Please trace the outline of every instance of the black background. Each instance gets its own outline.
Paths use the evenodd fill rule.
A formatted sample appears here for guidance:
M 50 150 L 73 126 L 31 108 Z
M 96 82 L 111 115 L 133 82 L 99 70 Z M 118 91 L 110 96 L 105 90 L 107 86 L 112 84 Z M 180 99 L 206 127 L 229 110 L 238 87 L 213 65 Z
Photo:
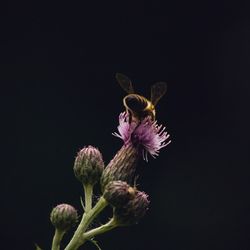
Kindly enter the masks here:
M 136 226 L 117 229 L 98 238 L 103 249 L 139 250 L 154 249 L 184 250 L 205 249 L 224 249 L 245 250 L 250 249 L 249 154 L 249 145 L 250 35 L 249 7 L 246 2 L 232 1 L 136 1 L 129 3 L 124 1 L 80 3 L 71 2 L 54 4 L 35 1 L 28 3 L 20 2 L 9 2 L 1 16 L 1 100 L 4 149 L 1 179 L 1 223 L 2 249 L 33 249 L 33 242 L 37 243 L 44 249 L 49 249 L 53 231 L 48 217 L 52 207 L 63 202 L 71 203 L 81 212 L 79 197 L 82 193 L 80 184 L 74 177 L 72 170 L 75 154 L 82 146 L 90 144 L 99 147 L 107 164 L 123 143 L 110 134 L 116 130 L 119 113 L 123 110 L 122 101 L 124 93 L 115 80 L 114 75 L 118 71 L 129 76 L 140 94 L 149 96 L 151 84 L 157 81 L 167 81 L 169 93 L 158 103 L 157 114 L 158 122 L 166 125 L 172 139 L 171 145 L 161 151 L 160 156 L 155 160 L 151 158 L 148 163 L 141 162 L 138 168 L 140 188 L 150 195 L 151 205 L 146 217 Z M 96 249 L 88 244 L 85 249 Z

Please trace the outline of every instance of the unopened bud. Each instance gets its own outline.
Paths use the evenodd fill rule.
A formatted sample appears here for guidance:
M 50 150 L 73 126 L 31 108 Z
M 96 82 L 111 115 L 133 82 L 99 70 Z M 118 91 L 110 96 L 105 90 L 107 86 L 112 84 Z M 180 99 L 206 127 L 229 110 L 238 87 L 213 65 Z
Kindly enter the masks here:
M 88 184 L 93 185 L 99 181 L 103 170 L 104 168 L 104 163 L 100 151 L 96 148 L 92 146 L 87 146 L 89 147 L 85 147 L 79 151 L 74 164 L 74 171 L 75 175 L 79 181 L 80 181 L 84 184 Z
M 134 199 L 130 200 L 126 205 L 120 208 L 116 208 L 114 212 L 114 216 L 116 221 L 121 225 L 125 226 L 138 223 L 138 222 L 145 214 L 148 209 L 149 204 L 148 195 L 143 192 L 137 191 L 135 195 Z
M 60 204 L 53 208 L 53 209 L 50 215 L 50 219 L 55 228 L 62 231 L 66 231 L 76 224 L 78 217 L 76 209 L 72 206 L 67 204 Z
M 107 202 L 111 205 L 115 207 L 121 207 L 127 204 L 135 195 L 135 189 L 127 184 L 126 182 L 120 181 L 113 181 L 108 183 L 105 189 L 103 196 Z

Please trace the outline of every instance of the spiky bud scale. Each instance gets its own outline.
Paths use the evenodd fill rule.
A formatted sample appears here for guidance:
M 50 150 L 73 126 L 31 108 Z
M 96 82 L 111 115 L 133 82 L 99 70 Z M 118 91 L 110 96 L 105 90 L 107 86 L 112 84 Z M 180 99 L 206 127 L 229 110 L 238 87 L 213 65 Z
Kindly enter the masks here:
M 127 182 L 128 184 L 132 184 L 136 168 L 137 160 L 138 162 L 139 156 L 138 149 L 135 147 L 130 143 L 131 144 L 123 145 L 123 146 L 117 153 L 104 170 L 102 174 L 100 182 L 102 191 L 104 192 L 106 185 L 110 182 L 119 180 Z

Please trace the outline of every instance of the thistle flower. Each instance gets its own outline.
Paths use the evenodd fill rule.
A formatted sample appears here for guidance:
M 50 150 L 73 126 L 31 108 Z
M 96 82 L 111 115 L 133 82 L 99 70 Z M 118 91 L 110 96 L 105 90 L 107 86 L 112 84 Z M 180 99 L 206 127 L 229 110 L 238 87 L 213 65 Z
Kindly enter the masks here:
M 50 218 L 51 222 L 55 227 L 57 229 L 62 231 L 66 231 L 76 224 L 78 217 L 76 209 L 72 206 L 68 204 L 60 204 L 53 208 L 52 213 L 51 211 Z
M 105 189 L 103 196 L 107 202 L 111 205 L 115 207 L 121 207 L 123 206 L 131 200 L 135 195 L 135 189 L 129 185 L 125 182 L 121 181 L 113 181 L 109 183 L 108 183 Z
M 80 181 L 84 184 L 88 184 L 93 185 L 98 182 L 101 176 L 104 167 L 104 163 L 100 151 L 96 148 L 92 146 L 87 146 L 89 147 L 85 147 L 79 151 L 74 164 L 74 171 L 75 175 L 79 181 Z
M 114 213 L 114 217 L 117 223 L 122 226 L 126 226 L 137 223 L 145 214 L 148 209 L 149 204 L 148 195 L 145 193 L 140 191 L 136 191 L 135 196 L 135 197 L 131 200 L 124 206 L 119 208 L 115 208 Z
M 128 115 L 125 111 L 119 115 L 119 124 L 118 129 L 119 133 L 113 133 L 113 135 L 122 139 L 125 145 L 132 143 L 135 146 L 139 146 L 144 160 L 148 161 L 148 153 L 154 158 L 159 155 L 160 149 L 166 146 L 172 141 L 168 140 L 170 135 L 165 131 L 165 127 L 158 125 L 156 121 L 152 121 L 151 117 L 147 117 L 139 123 L 139 124 L 133 121 L 129 123 Z
M 171 141 L 167 139 L 169 139 L 169 134 L 165 131 L 165 127 L 162 127 L 162 125 L 158 125 L 156 121 L 152 121 L 150 117 L 147 117 L 139 123 L 132 120 L 132 122 L 129 122 L 129 116 L 126 112 L 120 113 L 119 120 L 118 133 L 113 133 L 113 135 L 122 139 L 124 143 L 123 147 L 119 151 L 104 170 L 101 179 L 101 187 L 104 192 L 105 187 L 110 181 L 121 180 L 131 184 L 135 173 L 135 169 L 138 159 L 142 156 L 144 160 L 148 161 L 148 153 L 154 158 L 159 154 L 160 149 L 167 146 Z

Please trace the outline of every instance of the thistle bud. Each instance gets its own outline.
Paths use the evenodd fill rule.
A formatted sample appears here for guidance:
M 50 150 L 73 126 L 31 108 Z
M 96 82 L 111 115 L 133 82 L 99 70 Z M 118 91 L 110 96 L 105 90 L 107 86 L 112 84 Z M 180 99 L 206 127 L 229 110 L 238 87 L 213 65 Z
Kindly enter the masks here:
M 76 224 L 78 219 L 77 211 L 76 210 L 73 206 L 66 204 L 60 204 L 53 208 L 53 209 L 50 215 L 50 219 L 55 228 L 62 231 L 66 231 Z
M 127 204 L 135 195 L 135 189 L 127 184 L 126 182 L 120 181 L 113 181 L 109 183 L 108 183 L 105 189 L 103 196 L 107 202 L 111 205 L 115 207 L 121 207 Z
M 96 148 L 92 146 L 88 146 L 80 150 L 75 160 L 74 167 L 74 171 L 76 178 L 84 184 L 88 184 L 93 185 L 98 182 L 101 176 L 104 167 L 104 163 L 100 151 Z
M 138 222 L 145 214 L 148 209 L 149 204 L 148 195 L 143 192 L 137 191 L 135 195 L 134 199 L 130 200 L 126 205 L 120 208 L 116 208 L 114 211 L 114 217 L 118 224 L 125 226 L 138 223 Z

